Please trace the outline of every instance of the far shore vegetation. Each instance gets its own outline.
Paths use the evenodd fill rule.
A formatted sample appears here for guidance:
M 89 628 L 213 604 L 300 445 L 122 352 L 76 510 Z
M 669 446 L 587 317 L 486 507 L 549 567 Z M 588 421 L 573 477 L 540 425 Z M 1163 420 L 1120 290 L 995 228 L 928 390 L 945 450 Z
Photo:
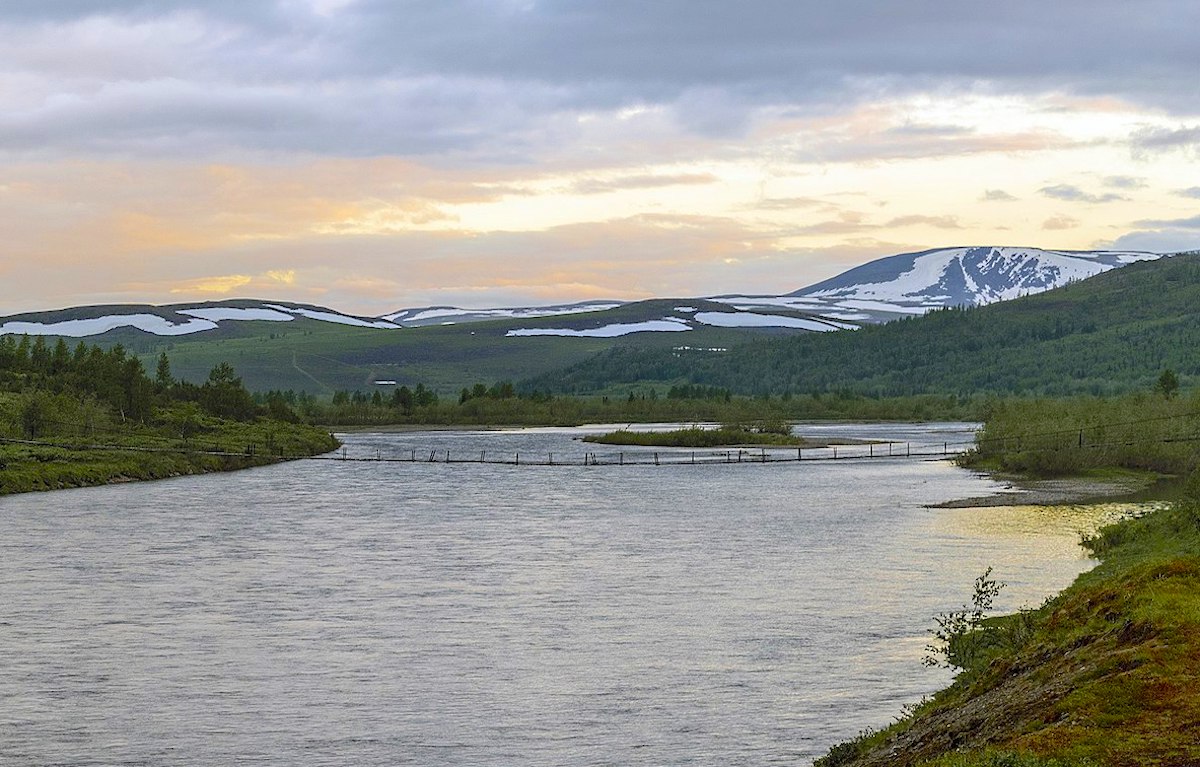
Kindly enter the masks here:
M 1042 477 L 1070 476 L 1112 469 L 1129 469 L 1184 477 L 1200 466 L 1200 392 L 1180 397 L 1170 376 L 1163 375 L 1152 391 L 1110 398 L 1015 399 L 994 401 L 983 414 L 984 427 L 977 437 L 976 449 L 959 459 L 962 465 Z
M 308 422 L 335 427 L 366 427 L 391 425 L 546 426 L 571 426 L 594 423 L 705 423 L 754 424 L 816 420 L 895 421 L 936 421 L 977 420 L 991 400 L 950 395 L 919 395 L 889 398 L 878 398 L 842 392 L 799 395 L 738 395 L 724 389 L 684 385 L 666 387 L 634 386 L 606 395 L 556 395 L 545 391 L 517 389 L 512 382 L 502 381 L 491 384 L 478 383 L 450 397 L 421 384 L 396 386 L 387 391 L 339 391 L 325 398 L 289 391 L 255 395 L 265 402 L 268 397 L 284 402 Z

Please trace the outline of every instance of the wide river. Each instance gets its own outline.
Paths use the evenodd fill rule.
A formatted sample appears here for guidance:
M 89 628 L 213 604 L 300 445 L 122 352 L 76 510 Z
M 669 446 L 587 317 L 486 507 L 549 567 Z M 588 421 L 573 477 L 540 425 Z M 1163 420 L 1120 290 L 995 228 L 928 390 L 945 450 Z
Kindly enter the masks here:
M 929 509 L 927 504 L 988 494 L 1001 486 L 946 462 L 887 459 L 771 464 L 570 467 L 303 461 L 237 473 L 0 498 L 0 765 L 717 765 L 808 764 L 833 743 L 889 721 L 907 704 L 945 684 L 949 674 L 920 664 L 932 615 L 968 601 L 972 580 L 989 565 L 1006 584 L 998 608 L 1040 603 L 1090 565 L 1076 541 L 1097 512 L 1035 509 Z M 581 429 L 346 435 L 348 456 L 490 451 L 582 456 Z M 923 444 L 969 440 L 968 424 L 801 427 L 820 436 L 878 437 Z

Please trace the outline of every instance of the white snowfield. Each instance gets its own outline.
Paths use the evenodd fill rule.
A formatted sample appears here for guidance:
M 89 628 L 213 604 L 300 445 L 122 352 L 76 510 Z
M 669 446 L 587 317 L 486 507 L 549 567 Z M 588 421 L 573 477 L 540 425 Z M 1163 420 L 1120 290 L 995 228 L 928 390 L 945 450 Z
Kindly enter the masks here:
M 282 312 L 276 309 L 250 308 L 216 307 L 214 308 L 202 308 L 180 309 L 176 313 L 197 317 L 215 322 L 222 321 L 238 321 L 257 320 L 281 322 L 295 320 L 294 315 Z
M 400 329 L 399 325 L 379 320 L 365 320 L 335 313 L 272 304 L 268 304 L 263 308 L 214 307 L 195 307 L 176 310 L 177 314 L 195 318 L 176 323 L 158 315 L 143 313 L 111 315 L 49 323 L 22 321 L 9 321 L 0 325 L 0 335 L 47 335 L 79 338 L 95 336 L 120 328 L 135 328 L 158 336 L 180 336 L 217 329 L 219 321 L 261 321 L 282 322 L 291 321 L 300 316 L 335 323 L 362 327 Z
M 352 326 L 385 329 L 398 329 L 402 327 L 386 320 L 366 320 L 335 313 L 295 307 L 288 307 L 276 304 L 265 304 L 271 309 L 302 316 L 313 319 Z
M 700 312 L 695 315 L 696 321 L 711 326 L 732 328 L 739 327 L 781 327 L 802 329 L 818 332 L 824 332 L 845 329 L 854 329 L 858 326 L 849 323 L 823 322 L 813 319 L 748 312 Z
M 381 319 L 397 324 L 423 322 L 452 317 L 468 317 L 479 320 L 490 319 L 528 319 L 553 316 L 559 316 L 609 310 L 622 305 L 617 302 L 598 302 L 565 307 L 561 306 L 518 308 L 472 309 L 464 309 L 456 307 L 438 307 L 420 310 L 404 310 L 383 316 Z
M 635 323 L 617 323 L 589 329 L 551 328 L 515 329 L 507 332 L 505 337 L 550 336 L 581 337 L 612 338 L 639 332 L 679 332 L 693 330 L 686 322 L 675 318 L 665 318 L 661 320 L 654 320 Z
M 215 329 L 218 325 L 214 322 L 200 318 L 177 324 L 153 314 L 133 314 L 129 315 L 107 315 L 99 317 L 50 323 L 11 321 L 0 325 L 0 334 L 48 335 L 78 338 L 99 335 L 117 328 L 131 327 L 160 336 L 177 336 Z
M 696 323 L 715 327 L 738 328 L 766 328 L 773 327 L 801 329 L 817 332 L 825 332 L 843 329 L 857 329 L 852 323 L 749 312 L 723 312 L 707 311 L 695 313 L 694 319 Z M 633 323 L 621 323 L 586 329 L 554 328 L 521 329 L 511 330 L 505 334 L 510 337 L 531 336 L 603 337 L 616 337 L 639 332 L 678 332 L 692 330 L 693 326 L 686 320 L 674 317 L 667 317 L 662 319 Z

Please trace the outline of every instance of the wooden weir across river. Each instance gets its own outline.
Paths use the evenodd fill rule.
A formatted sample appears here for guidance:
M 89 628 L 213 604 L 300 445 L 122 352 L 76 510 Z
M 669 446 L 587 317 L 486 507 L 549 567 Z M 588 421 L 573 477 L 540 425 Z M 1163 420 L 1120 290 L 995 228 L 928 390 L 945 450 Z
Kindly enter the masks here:
M 415 463 L 579 467 L 662 466 L 751 464 L 790 464 L 826 461 L 897 459 L 941 460 L 966 451 L 975 443 L 953 443 L 913 444 L 909 442 L 879 442 L 864 444 L 832 445 L 825 447 L 765 447 L 694 450 L 686 448 L 642 448 L 616 451 L 550 452 L 542 453 L 438 448 L 430 450 L 411 449 L 388 452 L 378 449 L 344 447 L 333 453 L 313 457 L 309 460 L 341 461 L 365 463 Z

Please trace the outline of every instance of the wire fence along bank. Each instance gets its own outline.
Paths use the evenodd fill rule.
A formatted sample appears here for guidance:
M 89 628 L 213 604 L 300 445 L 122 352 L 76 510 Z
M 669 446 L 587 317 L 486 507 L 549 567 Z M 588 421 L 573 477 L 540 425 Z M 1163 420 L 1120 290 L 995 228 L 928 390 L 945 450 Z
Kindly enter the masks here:
M 628 466 L 666 466 L 732 464 L 779 464 L 818 461 L 893 459 L 937 460 L 953 456 L 972 448 L 975 442 L 917 444 L 909 442 L 876 442 L 865 444 L 833 445 L 825 447 L 763 447 L 695 450 L 676 448 L 570 452 L 524 452 L 443 448 L 431 450 L 406 449 L 398 452 L 371 448 L 346 446 L 333 453 L 311 457 L 312 460 L 383 463 L 487 464 L 516 466 L 603 467 Z

